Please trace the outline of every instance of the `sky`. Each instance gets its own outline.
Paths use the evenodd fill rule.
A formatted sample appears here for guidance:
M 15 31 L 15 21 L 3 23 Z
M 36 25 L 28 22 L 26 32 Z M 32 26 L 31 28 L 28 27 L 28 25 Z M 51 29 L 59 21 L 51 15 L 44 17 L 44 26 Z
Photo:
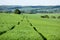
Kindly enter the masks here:
M 0 5 L 15 5 L 28 6 L 32 6 L 39 5 L 48 6 L 49 4 L 49 6 L 53 5 L 51 6 L 56 5 L 60 5 L 60 0 L 0 0 Z

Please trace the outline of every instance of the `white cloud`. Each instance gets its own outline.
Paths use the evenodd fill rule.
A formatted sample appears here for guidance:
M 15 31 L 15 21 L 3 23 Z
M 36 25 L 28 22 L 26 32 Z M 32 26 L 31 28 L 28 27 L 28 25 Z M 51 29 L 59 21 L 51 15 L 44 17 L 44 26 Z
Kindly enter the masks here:
M 59 1 L 60 3 L 60 0 L 0 0 L 0 5 L 21 5 L 25 6 L 30 5 L 60 5 Z

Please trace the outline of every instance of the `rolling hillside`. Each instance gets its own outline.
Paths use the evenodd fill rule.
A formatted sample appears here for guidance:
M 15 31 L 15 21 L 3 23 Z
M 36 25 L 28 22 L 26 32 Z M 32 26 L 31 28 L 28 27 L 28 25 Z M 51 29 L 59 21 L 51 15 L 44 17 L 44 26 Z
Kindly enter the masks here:
M 25 12 L 26 13 L 32 12 L 33 13 L 60 13 L 60 6 L 24 6 L 12 5 L 8 6 L 10 5 L 6 5 L 4 6 L 0 6 L 0 11 L 11 11 L 12 12 L 16 9 L 20 9 L 20 10 Z

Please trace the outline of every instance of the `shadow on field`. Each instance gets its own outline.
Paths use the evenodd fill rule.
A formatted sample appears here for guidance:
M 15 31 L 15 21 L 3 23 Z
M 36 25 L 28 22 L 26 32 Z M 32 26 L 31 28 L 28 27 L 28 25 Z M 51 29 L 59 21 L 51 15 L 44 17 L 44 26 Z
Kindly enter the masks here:
M 8 31 L 2 31 L 4 32 L 0 32 L 0 36 L 1 35 L 7 32 Z
M 47 40 L 47 38 L 45 38 L 43 34 L 39 32 L 38 31 L 34 26 L 33 29 L 44 39 L 42 40 Z M 31 27 L 32 25 L 33 27 L 32 23 L 29 23 Z
M 24 14 L 21 20 L 21 23 L 24 19 L 25 17 Z
M 47 40 L 47 38 L 46 38 L 41 34 L 43 33 L 38 32 L 38 31 L 34 26 L 33 29 L 44 39 L 42 40 Z
M 11 27 L 13 28 L 9 29 L 11 30 L 15 28 L 15 25 Z
M 23 21 L 22 19 L 21 21 Z
M 31 27 L 32 25 L 33 27 L 32 23 L 29 23 Z
M 19 22 L 16 24 L 19 25 L 21 23 Z
M 8 31 L 14 29 L 15 28 L 15 24 L 14 26 L 11 26 L 13 27 L 8 30 L 0 32 L 0 35 L 2 35 Z

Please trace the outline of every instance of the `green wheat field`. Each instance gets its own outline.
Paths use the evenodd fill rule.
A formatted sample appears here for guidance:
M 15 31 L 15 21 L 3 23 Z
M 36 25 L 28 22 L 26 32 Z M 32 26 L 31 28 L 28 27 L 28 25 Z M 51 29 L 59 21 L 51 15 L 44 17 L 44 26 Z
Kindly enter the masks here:
M 57 18 L 58 16 L 60 16 L 60 14 L 6 14 L 6 13 L 0 13 L 0 40 L 44 40 L 42 37 L 39 33 L 41 33 L 47 40 L 60 40 L 60 19 Z M 43 15 L 48 15 L 49 16 L 49 18 L 41 18 L 41 16 L 43 16 Z M 37 31 L 36 30 L 35 31 L 33 27 L 35 27 L 37 29 Z M 51 16 L 55 16 L 56 18 L 53 18 Z M 40 32 L 38 33 L 38 32 Z M 37 31 L 38 31 L 38 32 Z

